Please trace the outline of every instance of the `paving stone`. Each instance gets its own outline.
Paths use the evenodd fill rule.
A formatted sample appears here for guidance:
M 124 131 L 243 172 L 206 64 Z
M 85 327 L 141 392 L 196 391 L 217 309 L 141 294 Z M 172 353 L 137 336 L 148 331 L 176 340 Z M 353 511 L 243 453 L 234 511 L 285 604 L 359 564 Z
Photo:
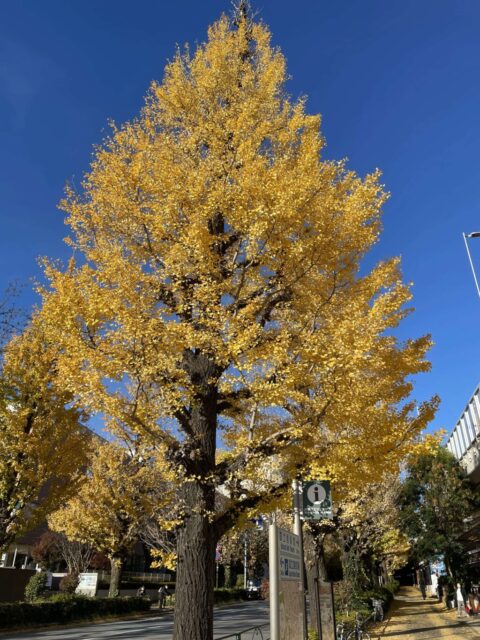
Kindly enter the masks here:
M 444 605 L 432 599 L 422 600 L 420 593 L 415 587 L 403 587 L 396 596 L 388 615 L 387 619 L 382 628 L 376 628 L 371 634 L 371 638 L 380 638 L 384 640 L 460 640 L 480 638 L 480 618 L 458 618 L 456 611 L 446 609 Z

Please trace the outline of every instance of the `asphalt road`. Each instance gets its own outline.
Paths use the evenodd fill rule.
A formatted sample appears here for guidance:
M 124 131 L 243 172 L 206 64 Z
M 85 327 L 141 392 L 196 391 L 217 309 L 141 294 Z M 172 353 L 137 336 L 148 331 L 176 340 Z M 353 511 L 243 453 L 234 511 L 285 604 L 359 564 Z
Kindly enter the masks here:
M 0 634 L 0 640 L 121 640 L 140 639 L 171 640 L 173 631 L 173 614 L 167 614 L 162 616 L 131 620 L 95 624 L 73 627 L 53 627 L 47 630 L 39 631 Z M 215 609 L 214 618 L 214 634 L 216 638 L 254 626 L 268 623 L 268 604 L 262 601 L 252 601 Z M 268 627 L 263 632 L 263 639 L 269 638 Z M 245 640 L 251 640 L 252 635 L 245 635 Z M 256 635 L 254 640 L 261 640 L 261 636 Z

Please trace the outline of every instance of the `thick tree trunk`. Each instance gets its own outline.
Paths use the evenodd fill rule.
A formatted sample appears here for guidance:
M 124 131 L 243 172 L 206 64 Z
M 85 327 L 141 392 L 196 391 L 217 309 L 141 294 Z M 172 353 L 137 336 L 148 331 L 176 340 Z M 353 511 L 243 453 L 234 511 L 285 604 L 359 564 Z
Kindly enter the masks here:
M 213 640 L 213 593 L 215 581 L 215 550 L 217 539 L 214 523 L 215 491 L 212 473 L 215 468 L 215 458 L 218 394 L 216 385 L 212 381 L 218 373 L 214 365 L 208 357 L 198 352 L 190 352 L 186 357 L 186 368 L 196 391 L 195 401 L 190 408 L 190 429 L 189 444 L 191 448 L 190 462 L 186 463 L 186 477 L 181 493 L 185 515 L 184 526 L 178 531 L 177 544 L 177 569 L 174 632 L 174 640 Z
M 215 550 L 216 540 L 214 528 L 207 515 L 193 514 L 187 520 L 185 527 L 179 531 L 177 547 L 178 558 L 177 565 L 174 640 L 211 640 L 213 636 L 213 594 L 215 574 Z M 197 505 L 211 503 L 211 496 L 206 496 L 204 488 L 192 483 L 188 490 L 190 499 L 194 499 Z
M 121 578 L 123 563 L 123 558 L 119 556 L 113 556 L 110 558 L 111 570 L 110 581 L 109 588 L 108 597 L 116 597 L 119 595 Z

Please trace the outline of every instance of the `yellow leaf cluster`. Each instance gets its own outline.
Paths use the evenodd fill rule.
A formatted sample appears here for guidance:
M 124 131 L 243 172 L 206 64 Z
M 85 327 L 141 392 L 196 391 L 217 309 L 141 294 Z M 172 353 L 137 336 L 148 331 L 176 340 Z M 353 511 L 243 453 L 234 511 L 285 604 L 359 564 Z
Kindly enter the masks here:
M 153 83 L 139 117 L 117 129 L 99 146 L 79 193 L 68 186 L 62 205 L 71 234 L 68 241 L 79 258 L 63 270 L 55 264 L 45 264 L 49 285 L 42 291 L 44 324 L 57 348 L 56 365 L 66 388 L 80 406 L 105 415 L 112 433 L 139 433 L 175 463 L 179 479 L 210 487 L 223 485 L 234 504 L 255 508 L 254 495 L 273 501 L 281 495 L 271 490 L 301 473 L 326 476 L 354 484 L 362 477 L 374 482 L 387 466 L 396 466 L 434 414 L 437 399 L 422 405 L 418 418 L 413 412 L 411 376 L 428 370 L 429 337 L 399 343 L 392 333 L 406 314 L 411 290 L 402 282 L 398 259 L 382 262 L 366 275 L 361 272 L 361 261 L 380 235 L 382 206 L 386 198 L 378 170 L 362 179 L 341 162 L 323 160 L 320 117 L 307 114 L 304 100 L 293 102 L 286 93 L 286 64 L 281 52 L 271 46 L 267 27 L 243 20 L 235 26 L 224 16 L 209 29 L 208 41 L 191 54 L 180 52 L 168 66 L 162 83 Z M 227 452 L 215 465 L 213 448 L 221 440 Z M 270 474 L 269 460 L 274 455 L 277 471 Z M 193 512 L 208 513 L 202 503 Z
M 124 558 L 133 546 L 139 539 L 142 526 L 166 505 L 172 501 L 171 487 L 161 475 L 148 450 L 128 448 L 119 442 L 112 441 L 100 444 L 92 456 L 86 476 L 78 493 L 63 506 L 50 516 L 48 521 L 50 528 L 65 534 L 70 539 L 90 544 L 110 558 Z
M 63 385 L 56 366 L 56 346 L 49 340 L 37 315 L 21 336 L 14 337 L 6 347 L 0 381 L 0 549 L 7 545 L 27 528 L 33 528 L 62 501 L 74 493 L 82 476 L 81 469 L 87 459 L 91 436 L 81 422 L 82 414 L 71 405 L 73 396 Z

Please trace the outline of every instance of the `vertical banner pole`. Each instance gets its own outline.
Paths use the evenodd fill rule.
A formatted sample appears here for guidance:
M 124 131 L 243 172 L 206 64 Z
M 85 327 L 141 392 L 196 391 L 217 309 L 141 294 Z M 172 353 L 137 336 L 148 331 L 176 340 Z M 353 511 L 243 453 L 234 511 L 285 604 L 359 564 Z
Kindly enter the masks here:
M 320 599 L 320 582 L 319 567 L 318 558 L 316 558 L 315 563 L 315 575 L 314 579 L 315 589 L 314 597 L 317 617 L 317 623 L 318 627 L 317 629 L 319 640 L 323 640 L 322 618 L 321 614 Z
M 303 530 L 301 518 L 301 484 L 297 479 L 292 482 L 293 494 L 294 534 L 299 537 L 300 549 L 300 556 L 301 560 L 300 565 L 300 589 L 302 601 L 302 612 L 303 634 L 304 640 L 307 640 L 307 614 L 306 609 L 305 586 L 304 554 L 303 543 Z
M 247 568 L 248 562 L 248 541 L 247 534 L 245 531 L 244 538 L 244 588 L 246 591 L 247 587 L 247 578 L 248 572 Z
M 269 527 L 269 592 L 270 614 L 270 636 L 271 640 L 280 640 L 280 631 L 279 616 L 280 612 L 279 601 L 279 566 L 278 543 L 278 532 L 276 523 L 275 514 L 273 514 Z

